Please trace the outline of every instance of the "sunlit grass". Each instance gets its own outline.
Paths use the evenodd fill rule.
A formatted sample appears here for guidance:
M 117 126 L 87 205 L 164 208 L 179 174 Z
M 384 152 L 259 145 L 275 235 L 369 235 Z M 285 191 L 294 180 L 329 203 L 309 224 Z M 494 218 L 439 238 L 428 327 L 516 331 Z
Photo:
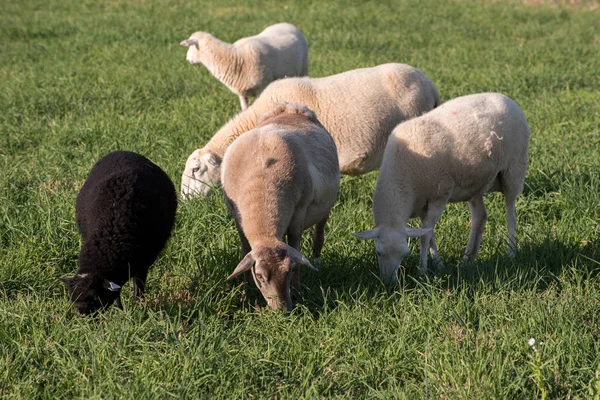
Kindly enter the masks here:
M 158 1 L 0 1 L 0 225 L 0 397 L 15 398 L 331 398 L 591 398 L 600 395 L 600 16 L 594 2 L 421 1 L 261 3 Z M 504 203 L 500 194 L 486 197 L 489 219 L 479 259 L 473 265 L 460 265 L 468 234 L 468 210 L 464 204 L 449 205 L 435 231 L 448 274 L 426 281 L 417 278 L 418 246 L 413 241 L 401 285 L 389 291 L 380 282 L 372 244 L 350 236 L 350 232 L 372 228 L 371 199 L 377 175 L 342 179 L 340 195 L 328 225 L 320 272 L 303 271 L 303 294 L 290 316 L 265 311 L 257 289 L 225 280 L 239 260 L 239 239 L 219 194 L 180 204 L 172 239 L 149 273 L 147 300 L 138 306 L 132 298 L 130 283 L 123 288 L 125 310 L 112 309 L 94 319 L 77 317 L 57 277 L 74 273 L 80 244 L 73 215 L 76 195 L 96 159 L 115 149 L 138 151 L 162 167 L 178 186 L 185 159 L 239 109 L 237 97 L 202 68 L 189 65 L 178 43 L 196 30 L 206 30 L 229 42 L 258 32 L 272 23 L 291 21 L 304 32 L 310 47 L 310 75 L 320 76 L 387 62 L 405 62 L 421 69 L 436 83 L 444 100 L 471 93 L 491 91 L 503 92 L 519 103 L 531 124 L 530 164 L 524 192 L 517 202 L 519 253 L 513 261 L 506 258 Z M 310 255 L 310 240 L 307 234 L 302 249 Z

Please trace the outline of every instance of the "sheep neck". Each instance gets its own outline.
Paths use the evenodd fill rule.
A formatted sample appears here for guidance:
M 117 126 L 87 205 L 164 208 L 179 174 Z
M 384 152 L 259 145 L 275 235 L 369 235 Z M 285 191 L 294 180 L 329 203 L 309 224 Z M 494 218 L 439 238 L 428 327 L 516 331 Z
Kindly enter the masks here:
M 408 219 L 412 217 L 414 205 L 416 199 L 409 185 L 395 177 L 395 179 L 388 179 L 392 176 L 386 176 L 385 171 L 382 171 L 378 180 L 374 195 L 373 208 L 375 223 L 378 227 L 382 226 L 391 228 L 398 231 L 403 230 L 406 226 Z
M 206 146 L 213 152 L 223 157 L 226 150 L 240 135 L 255 128 L 257 124 L 258 116 L 253 107 L 251 107 L 237 115 L 222 127 L 211 139 Z
M 220 81 L 227 86 L 230 90 L 239 95 L 238 91 L 240 78 L 244 69 L 244 58 L 237 48 L 231 44 L 222 41 L 208 34 L 201 43 L 201 47 L 199 52 L 202 62 L 213 75 Z

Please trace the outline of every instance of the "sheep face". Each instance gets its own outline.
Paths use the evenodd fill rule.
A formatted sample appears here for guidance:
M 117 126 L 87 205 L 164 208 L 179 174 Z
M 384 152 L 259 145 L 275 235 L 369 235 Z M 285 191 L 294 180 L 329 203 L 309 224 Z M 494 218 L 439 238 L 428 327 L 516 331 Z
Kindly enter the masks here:
M 188 48 L 186 59 L 190 64 L 197 64 L 202 62 L 200 55 L 200 47 L 204 41 L 204 38 L 208 35 L 203 32 L 196 32 L 190 36 L 190 38 L 181 42 L 180 41 L 180 46 Z
M 400 265 L 409 252 L 409 249 L 406 235 L 403 235 L 395 230 L 376 227 L 375 229 L 361 232 L 353 233 L 354 236 L 364 239 L 373 239 L 375 242 L 376 253 L 380 271 L 380 276 L 386 284 L 394 285 L 398 283 L 398 272 Z
M 376 227 L 375 229 L 361 232 L 353 233 L 354 236 L 364 239 L 371 239 L 375 241 L 375 246 L 380 272 L 381 279 L 388 285 L 396 285 L 398 282 L 398 271 L 402 262 L 409 253 L 408 241 L 408 237 L 414 237 L 421 236 L 429 232 L 431 229 L 417 229 L 405 228 L 399 231 L 390 228 L 380 227 Z
M 107 308 L 116 301 L 119 300 L 121 287 L 113 282 L 106 280 L 96 276 L 92 276 L 88 274 L 78 274 L 71 278 L 59 278 L 66 286 L 68 290 L 75 307 L 80 314 L 89 315 L 99 310 Z
M 290 312 L 293 307 L 290 292 L 290 284 L 293 273 L 297 273 L 298 265 L 292 261 L 283 247 L 273 248 L 259 249 L 254 253 L 255 264 L 252 270 L 252 275 L 256 285 L 260 290 L 268 305 L 273 310 L 281 310 L 286 309 Z
M 220 184 L 220 171 L 221 157 L 205 149 L 198 149 L 189 156 L 182 176 L 181 191 L 181 195 L 183 200 L 196 195 L 208 195 L 216 185 Z
M 245 256 L 228 279 L 230 279 L 239 274 L 246 271 L 251 270 L 254 281 L 272 310 L 284 310 L 291 311 L 293 307 L 290 292 L 290 286 L 292 278 L 298 275 L 301 266 L 306 266 L 316 270 L 304 256 L 296 250 L 284 243 L 277 244 L 279 245 L 268 247 L 260 247 L 253 250 Z

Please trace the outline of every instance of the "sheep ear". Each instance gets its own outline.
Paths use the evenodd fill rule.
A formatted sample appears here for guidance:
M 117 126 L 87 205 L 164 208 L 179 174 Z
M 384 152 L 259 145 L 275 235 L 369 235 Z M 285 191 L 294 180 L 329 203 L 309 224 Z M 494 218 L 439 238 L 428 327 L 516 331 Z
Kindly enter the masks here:
M 371 230 L 367 230 L 359 232 L 352 233 L 352 235 L 359 238 L 368 240 L 375 239 L 378 237 L 379 233 L 379 228 L 375 228 Z
M 433 229 L 431 228 L 404 228 L 406 229 L 406 233 L 408 237 L 420 237 L 428 233 Z
M 120 290 L 121 288 L 122 287 L 118 285 L 111 281 L 108 281 L 106 278 L 103 282 L 103 287 L 109 290 L 115 292 Z
M 289 246 L 288 247 L 288 254 L 294 263 L 298 265 L 307 267 L 317 272 L 320 271 L 310 263 L 308 259 L 301 254 L 300 252 Z
M 250 252 L 242 259 L 235 269 L 232 274 L 228 276 L 227 280 L 229 280 L 235 277 L 243 272 L 250 270 L 254 265 L 255 264 L 255 260 L 253 257 L 251 252 Z
M 194 46 L 198 44 L 198 41 L 195 39 L 187 39 L 189 40 L 185 40 L 180 43 L 181 46 L 186 47 Z
M 217 155 L 213 153 L 209 153 L 206 158 L 207 163 L 213 167 L 217 168 L 220 166 L 222 159 L 222 158 Z

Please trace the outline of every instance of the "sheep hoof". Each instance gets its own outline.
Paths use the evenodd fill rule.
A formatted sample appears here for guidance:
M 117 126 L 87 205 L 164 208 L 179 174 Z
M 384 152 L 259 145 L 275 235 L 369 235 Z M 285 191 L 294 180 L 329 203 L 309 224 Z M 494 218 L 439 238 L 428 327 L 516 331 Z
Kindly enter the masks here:
M 446 267 L 444 263 L 442 262 L 440 258 L 438 258 L 433 260 L 433 269 L 436 273 L 437 274 L 444 274 L 445 270 L 446 272 Z

